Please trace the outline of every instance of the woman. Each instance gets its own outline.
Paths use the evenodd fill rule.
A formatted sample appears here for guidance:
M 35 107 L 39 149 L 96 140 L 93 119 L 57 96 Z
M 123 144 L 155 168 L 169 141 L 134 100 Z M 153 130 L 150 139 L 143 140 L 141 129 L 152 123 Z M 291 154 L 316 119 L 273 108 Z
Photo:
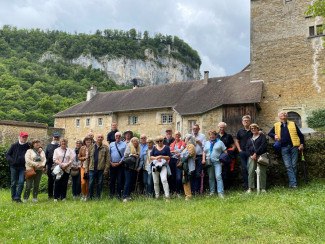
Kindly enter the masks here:
M 89 180 L 88 174 L 85 174 L 85 161 L 88 157 L 88 151 L 90 147 L 92 144 L 92 140 L 90 137 L 86 137 L 83 141 L 84 147 L 83 145 L 80 149 L 78 158 L 81 162 L 80 168 L 81 184 L 81 195 L 82 193 L 81 201 L 87 201 L 88 194 L 89 194 L 88 190 Z
M 186 147 L 185 148 L 180 155 L 183 167 L 183 173 L 182 171 L 183 177 L 183 181 L 182 179 L 184 190 L 185 196 L 185 200 L 190 200 L 192 196 L 191 189 L 191 182 L 190 182 L 192 174 L 195 178 L 195 167 L 196 151 L 196 147 L 195 149 L 196 144 L 195 137 L 191 134 L 186 134 L 185 137 L 185 143 Z
M 257 167 L 257 160 L 259 156 L 267 152 L 267 145 L 266 136 L 263 134 L 259 134 L 259 126 L 256 124 L 251 124 L 250 127 L 252 134 L 252 138 L 248 139 L 246 146 L 246 152 L 249 157 L 248 170 L 248 183 L 249 187 L 247 191 L 247 193 L 251 193 L 255 187 L 255 171 Z M 260 172 L 260 183 L 261 191 L 265 193 L 266 193 L 266 170 L 267 166 L 259 164 Z
M 66 201 L 67 183 L 68 185 L 69 174 L 72 163 L 75 159 L 75 154 L 73 150 L 67 147 L 68 141 L 67 139 L 61 137 L 60 141 L 60 145 L 61 146 L 54 150 L 53 161 L 56 167 L 57 165 L 63 170 L 63 174 L 58 181 L 58 179 L 57 178 L 55 182 L 54 193 L 54 202 L 57 202 L 60 197 L 62 201 Z
M 138 167 L 139 164 L 140 154 L 141 151 L 139 141 L 137 137 L 133 137 L 127 145 L 124 155 L 124 167 L 125 165 L 124 171 L 125 181 L 123 193 L 123 202 L 126 202 L 132 199 L 130 197 L 131 189 L 131 183 L 134 176 L 135 172 Z M 129 160 L 136 163 L 128 163 Z M 133 159 L 130 158 L 133 157 Z
M 214 130 L 210 130 L 209 133 L 209 141 L 206 142 L 204 146 L 204 150 L 202 160 L 202 164 L 205 164 L 206 160 L 210 159 L 213 166 L 208 169 L 209 178 L 210 194 L 210 195 L 214 195 L 215 191 L 215 182 L 217 182 L 217 187 L 218 195 L 220 198 L 224 198 L 223 194 L 224 190 L 223 182 L 222 177 L 222 165 L 219 160 L 220 154 L 223 152 L 227 153 L 226 147 L 222 141 L 216 138 L 217 134 L 218 133 Z
M 168 162 L 166 165 L 166 163 L 160 168 L 152 168 L 152 175 L 154 184 L 155 196 L 157 198 L 159 198 L 160 189 L 159 184 L 159 175 L 161 180 L 163 187 L 165 195 L 165 198 L 168 203 L 169 199 L 169 187 L 167 179 L 168 169 L 169 169 Z M 167 146 L 163 145 L 164 138 L 163 136 L 159 136 L 157 137 L 156 138 L 156 144 L 153 148 L 150 154 L 150 160 L 152 161 L 154 160 L 160 162 L 164 161 L 166 162 L 170 160 L 170 148 Z
M 177 192 L 175 193 L 179 196 L 180 196 L 182 184 L 182 170 L 178 169 L 176 166 L 177 163 L 180 158 L 180 154 L 184 149 L 186 145 L 185 144 L 181 139 L 181 134 L 178 130 L 175 133 L 175 141 L 170 145 L 170 149 L 172 157 L 171 158 L 169 164 L 171 171 L 170 183 L 170 187 L 171 193 Z
M 76 143 L 76 147 L 74 150 L 74 151 L 76 155 L 75 159 L 72 164 L 70 174 L 71 174 L 72 182 L 72 190 L 73 198 L 80 196 L 81 190 L 81 182 L 80 171 L 81 163 L 78 158 L 79 152 L 82 145 L 82 141 L 81 140 L 77 140 Z
M 40 141 L 38 140 L 33 140 L 31 144 L 30 149 L 28 149 L 25 155 L 25 164 L 26 170 L 34 169 L 36 173 L 37 174 L 31 177 L 26 180 L 26 188 L 23 197 L 23 202 L 27 202 L 32 188 L 33 185 L 33 201 L 35 202 L 39 201 L 37 199 L 40 181 L 42 176 L 43 170 L 44 165 L 45 167 L 46 159 L 45 154 L 41 147 Z
M 147 197 L 152 197 L 153 189 L 152 190 L 153 185 L 153 181 L 150 169 L 150 165 L 151 161 L 150 158 L 150 154 L 153 148 L 153 145 L 154 143 L 152 138 L 148 138 L 146 141 L 148 147 L 146 150 L 145 148 L 143 152 L 141 155 L 139 167 L 140 169 L 143 168 L 143 177 L 144 187 L 146 191 Z

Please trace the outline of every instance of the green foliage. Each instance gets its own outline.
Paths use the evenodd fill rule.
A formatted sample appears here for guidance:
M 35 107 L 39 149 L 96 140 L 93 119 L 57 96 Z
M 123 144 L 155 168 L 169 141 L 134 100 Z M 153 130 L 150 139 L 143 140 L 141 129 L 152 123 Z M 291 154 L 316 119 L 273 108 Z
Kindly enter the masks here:
M 304 13 L 307 15 L 310 15 L 314 17 L 320 16 L 325 17 L 325 1 L 323 0 L 314 0 L 311 5 L 308 6 L 308 10 Z
M 307 121 L 309 127 L 314 128 L 324 127 L 325 125 L 325 109 L 320 109 L 312 112 L 311 116 L 308 116 Z
M 9 163 L 6 158 L 5 155 L 9 148 L 7 147 L 0 146 L 0 183 L 0 188 L 10 188 L 10 167 Z

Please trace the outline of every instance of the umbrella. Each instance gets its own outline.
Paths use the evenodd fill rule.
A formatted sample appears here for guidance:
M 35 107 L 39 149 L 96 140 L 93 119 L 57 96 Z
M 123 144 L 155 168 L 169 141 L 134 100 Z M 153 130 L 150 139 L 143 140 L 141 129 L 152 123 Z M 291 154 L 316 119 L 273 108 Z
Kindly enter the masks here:
M 307 172 L 306 168 L 305 159 L 303 153 L 303 152 L 302 150 L 301 161 L 303 166 L 304 174 L 305 183 L 308 184 Z
M 200 196 L 204 195 L 203 194 L 203 190 L 204 176 L 204 171 L 202 168 L 201 175 L 201 181 L 200 192 Z
M 257 165 L 257 169 L 255 171 L 257 175 L 257 194 L 261 193 L 260 192 L 260 168 L 258 163 Z

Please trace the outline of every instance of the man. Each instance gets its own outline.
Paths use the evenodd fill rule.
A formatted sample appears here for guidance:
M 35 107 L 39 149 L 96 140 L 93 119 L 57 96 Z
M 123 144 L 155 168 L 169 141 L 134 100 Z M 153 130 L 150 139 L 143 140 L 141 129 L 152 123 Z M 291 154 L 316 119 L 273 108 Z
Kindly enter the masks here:
M 110 146 L 108 145 L 116 140 L 115 137 L 116 132 L 118 132 L 117 125 L 118 124 L 114 122 L 112 123 L 111 124 L 111 130 L 107 135 L 107 145 Z
M 88 136 L 91 140 L 93 145 L 95 143 L 94 136 L 95 135 L 91 132 L 90 132 L 87 134 L 87 138 Z
M 281 153 L 287 172 L 289 180 L 289 187 L 293 189 L 297 188 L 297 184 L 296 177 L 297 169 L 298 151 L 303 150 L 304 137 L 300 130 L 294 122 L 288 120 L 288 116 L 285 111 L 281 111 L 278 115 L 280 122 L 275 123 L 273 128 L 271 130 L 268 135 L 273 138 L 281 144 Z
M 110 163 L 110 156 L 109 149 L 106 144 L 105 146 L 103 143 L 104 137 L 101 133 L 96 136 L 96 142 L 90 146 L 88 153 L 88 157 L 85 164 L 85 173 L 89 172 L 89 196 L 92 201 L 93 197 L 94 188 L 93 190 L 93 188 L 95 179 L 97 179 L 97 193 L 96 198 L 99 199 L 101 194 L 103 179 L 103 174 L 107 176 Z
M 251 120 L 251 116 L 249 115 L 244 115 L 242 118 L 242 123 L 244 127 L 239 130 L 236 137 L 235 143 L 240 155 L 241 165 L 242 169 L 242 173 L 244 181 L 245 190 L 249 189 L 248 188 L 248 167 L 247 169 L 248 161 L 249 157 L 245 150 L 247 142 L 252 136 L 252 133 L 250 129 Z
M 122 161 L 124 158 L 124 154 L 126 147 L 126 143 L 122 141 L 121 142 L 122 136 L 121 132 L 116 132 L 115 135 L 115 141 L 111 142 L 109 145 L 110 156 L 111 160 L 110 165 L 110 196 L 112 200 L 115 194 L 115 189 L 117 188 L 117 195 L 118 199 L 121 199 L 121 195 L 123 184 L 122 180 L 123 172 L 123 168 Z M 117 186 L 116 188 L 115 186 L 117 180 Z
M 167 128 L 165 132 L 166 132 L 166 136 L 165 136 L 163 144 L 167 146 L 171 146 L 169 145 L 172 144 L 175 140 L 175 139 L 172 135 L 172 128 L 168 127 L 170 128 Z
M 200 190 L 201 176 L 201 171 L 203 170 L 202 163 L 202 158 L 203 150 L 206 140 L 206 138 L 204 134 L 199 133 L 200 129 L 199 125 L 197 124 L 195 124 L 192 129 L 193 134 L 195 138 L 196 144 L 196 150 L 195 169 L 195 175 L 192 177 L 191 182 L 191 187 L 192 193 L 193 195 L 198 194 L 199 194 Z
M 60 133 L 57 132 L 53 134 L 52 141 L 46 148 L 45 151 L 46 160 L 46 164 L 44 168 L 44 172 L 46 172 L 48 177 L 48 197 L 49 199 L 53 198 L 53 193 L 55 180 L 53 175 L 52 174 L 53 158 L 54 150 L 60 146 Z
M 10 164 L 11 178 L 11 195 L 12 201 L 19 203 L 21 203 L 21 196 L 24 185 L 25 159 L 25 155 L 26 151 L 30 148 L 30 144 L 31 143 L 27 142 L 28 137 L 28 133 L 24 132 L 22 132 L 19 137 L 19 138 L 18 142 L 13 143 L 6 154 L 6 158 L 9 162 Z
M 228 154 L 232 160 L 232 164 L 224 164 L 222 168 L 222 177 L 225 190 L 226 189 L 228 189 L 230 185 L 231 172 L 234 170 L 235 158 L 234 154 L 235 146 L 234 140 L 231 134 L 226 133 L 226 129 L 227 125 L 225 122 L 220 122 L 218 125 L 218 129 L 219 131 L 216 138 L 222 141 L 225 145 L 227 149 L 228 153 Z
M 127 145 L 133 137 L 133 132 L 131 130 L 127 130 L 124 132 L 124 136 L 123 140 Z

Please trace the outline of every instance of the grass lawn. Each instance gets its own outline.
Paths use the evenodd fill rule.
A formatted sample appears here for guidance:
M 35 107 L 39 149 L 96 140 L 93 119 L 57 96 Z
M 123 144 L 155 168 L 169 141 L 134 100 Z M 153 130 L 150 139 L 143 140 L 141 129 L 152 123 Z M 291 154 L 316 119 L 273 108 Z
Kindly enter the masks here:
M 0 243 L 196 243 L 214 243 L 218 242 L 247 243 L 325 243 L 325 184 L 324 180 L 317 180 L 306 186 L 302 186 L 296 190 L 281 187 L 271 188 L 267 194 L 259 195 L 254 194 L 248 195 L 240 191 L 232 191 L 226 194 L 226 199 L 202 197 L 197 197 L 187 203 L 182 199 L 172 199 L 167 203 L 162 200 L 147 199 L 140 197 L 128 203 L 123 203 L 116 200 L 108 200 L 106 192 L 100 201 L 82 202 L 72 199 L 70 192 L 68 201 L 55 203 L 47 199 L 47 194 L 40 194 L 38 203 L 29 202 L 24 204 L 11 203 L 10 190 L 0 190 Z

